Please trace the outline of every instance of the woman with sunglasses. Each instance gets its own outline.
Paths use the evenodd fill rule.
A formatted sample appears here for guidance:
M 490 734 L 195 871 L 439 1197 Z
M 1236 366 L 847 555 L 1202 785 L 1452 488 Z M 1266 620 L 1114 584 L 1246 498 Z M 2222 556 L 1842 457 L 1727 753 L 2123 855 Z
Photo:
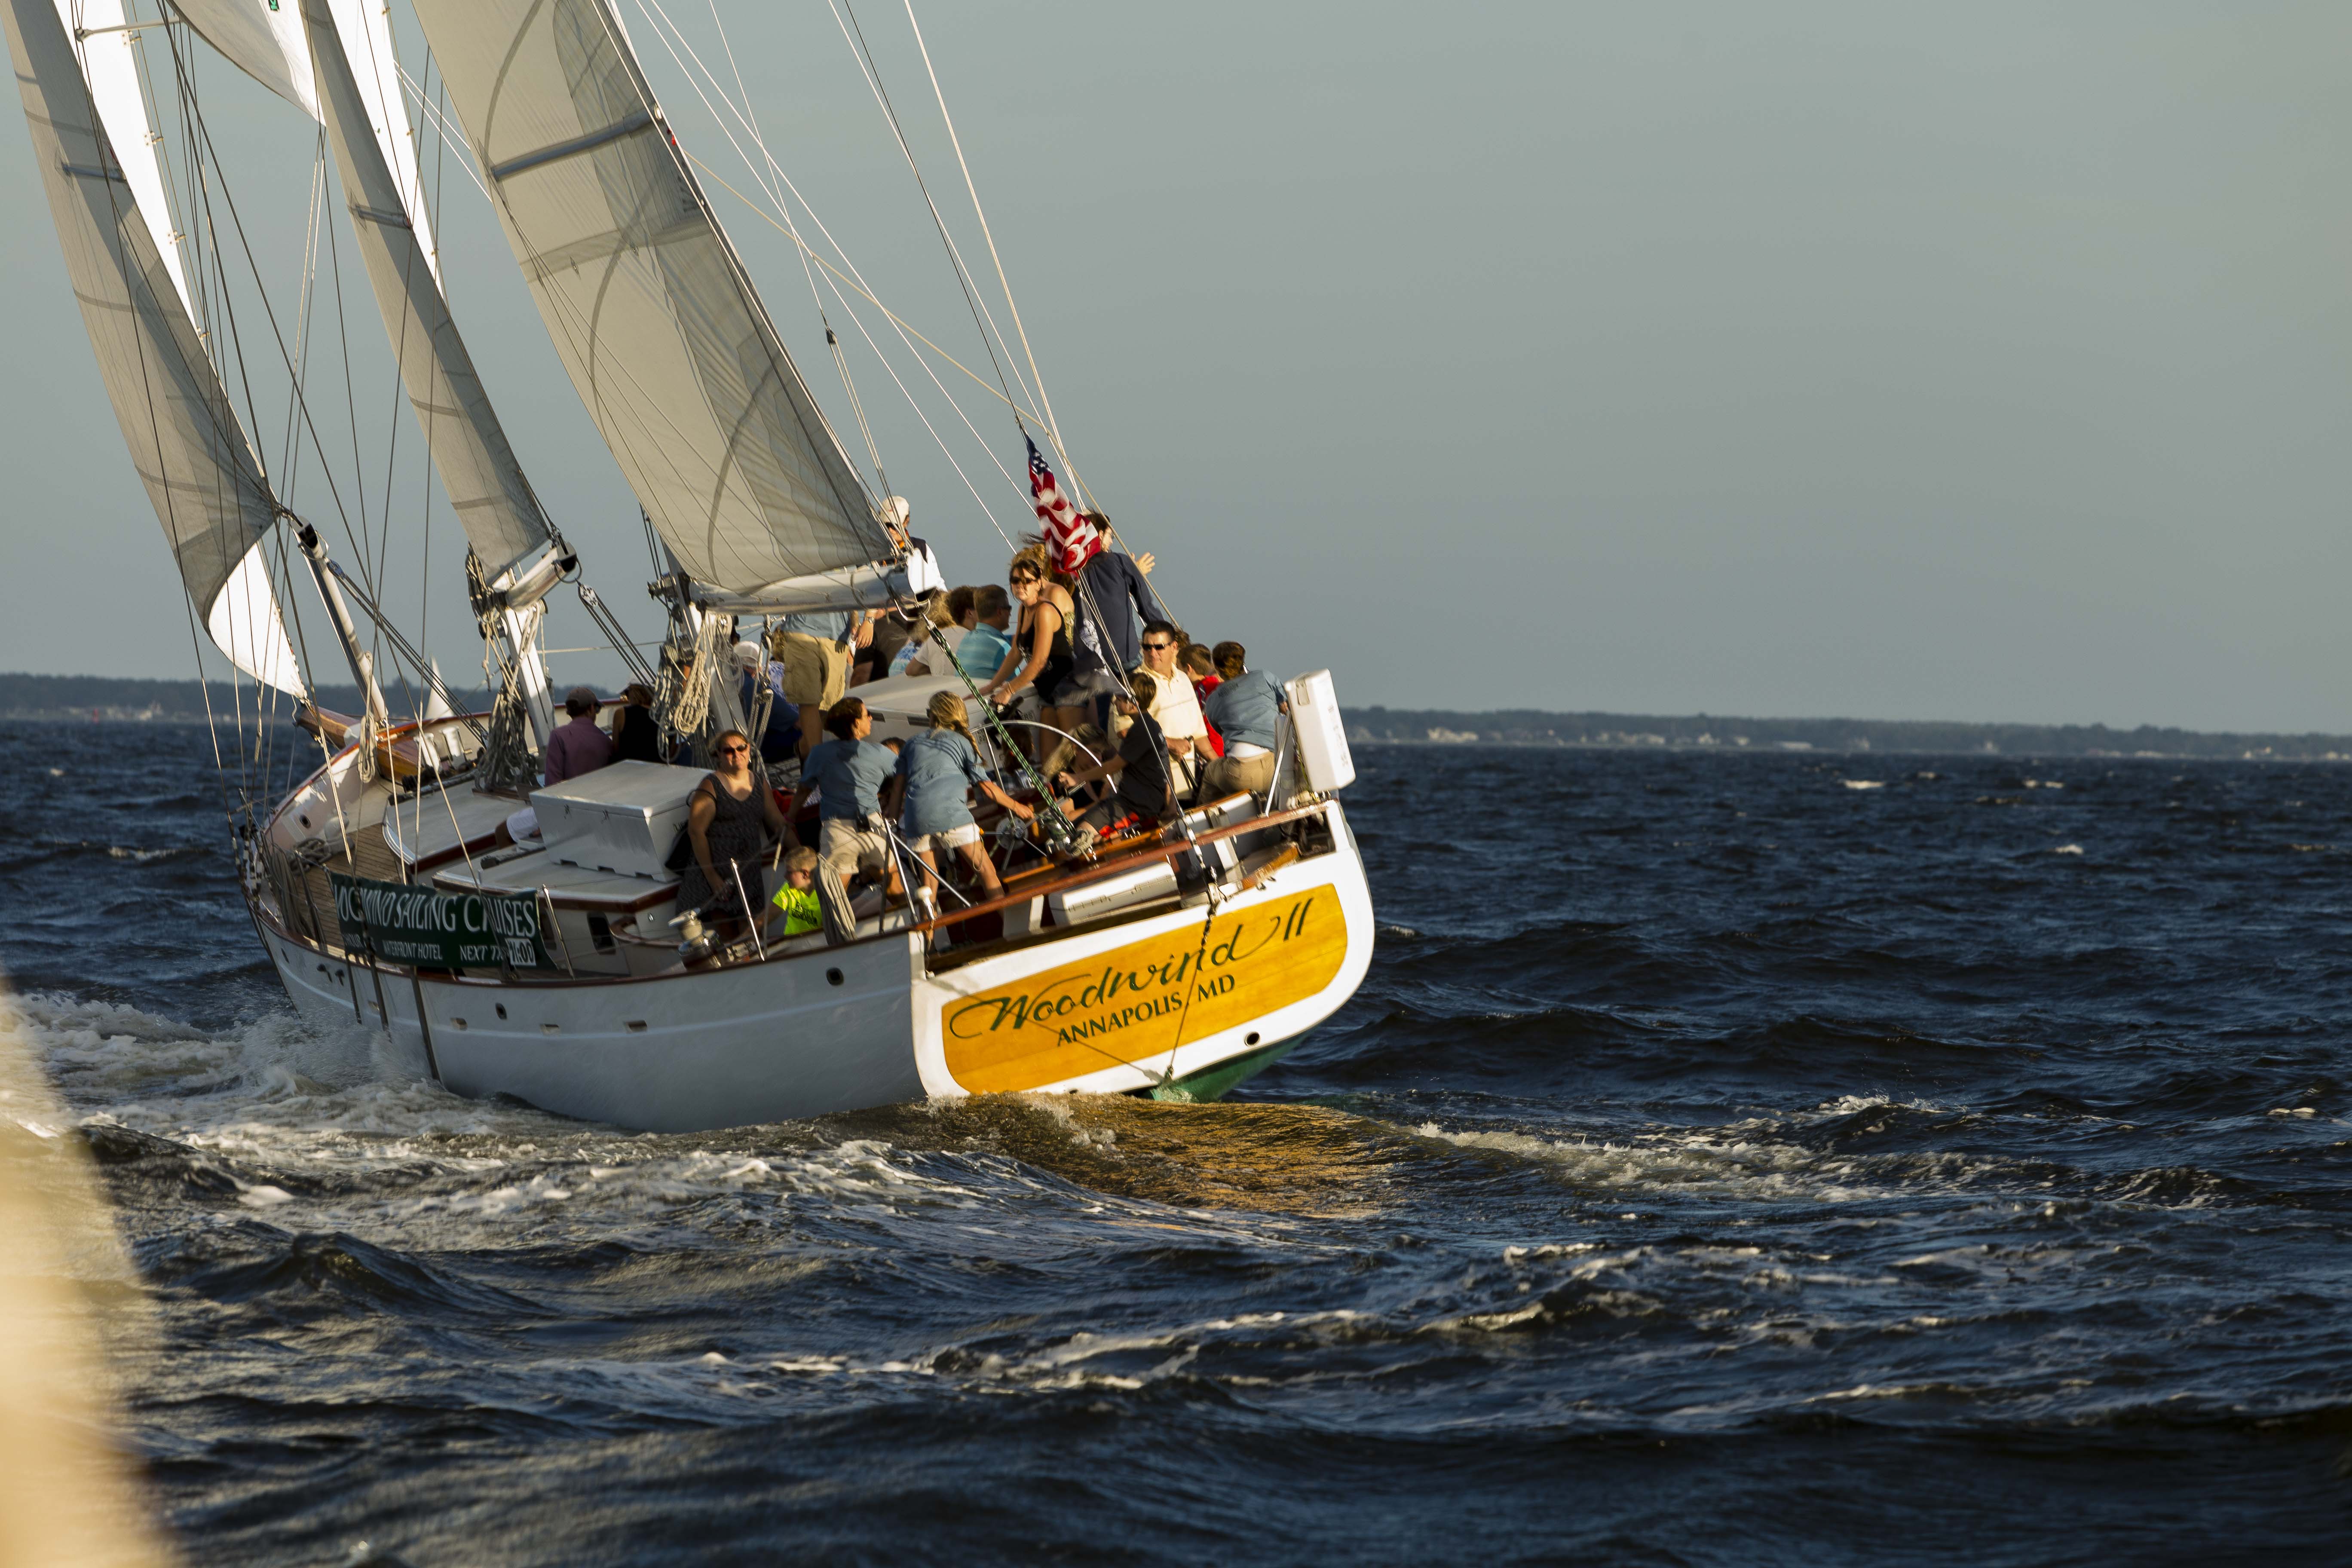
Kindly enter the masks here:
M 1058 690 L 1072 679 L 1075 661 L 1068 631 L 1075 606 L 1069 591 L 1051 576 L 1047 552 L 1042 544 L 1031 544 L 1013 555 L 1008 575 L 1012 594 L 1023 607 L 1017 633 L 995 675 L 977 693 L 982 699 L 1007 707 L 1032 686 L 1039 695 L 1042 721 L 1060 728 L 1069 728 L 1075 715 L 1055 704 Z
M 714 742 L 715 769 L 697 784 L 690 800 L 686 833 L 693 854 L 680 877 L 677 910 L 716 915 L 730 922 L 751 920 L 763 901 L 762 864 L 766 849 L 783 830 L 786 822 L 762 771 L 753 768 L 751 744 L 741 731 L 724 731 Z

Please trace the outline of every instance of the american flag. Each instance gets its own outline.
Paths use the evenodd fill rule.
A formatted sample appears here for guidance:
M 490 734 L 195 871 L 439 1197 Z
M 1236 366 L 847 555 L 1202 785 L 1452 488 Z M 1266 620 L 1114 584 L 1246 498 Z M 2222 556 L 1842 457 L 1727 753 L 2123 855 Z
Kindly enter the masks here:
M 1045 524 L 1047 543 L 1064 574 L 1076 573 L 1105 547 L 1101 533 L 1061 492 L 1055 477 L 1034 442 L 1025 436 L 1035 513 Z

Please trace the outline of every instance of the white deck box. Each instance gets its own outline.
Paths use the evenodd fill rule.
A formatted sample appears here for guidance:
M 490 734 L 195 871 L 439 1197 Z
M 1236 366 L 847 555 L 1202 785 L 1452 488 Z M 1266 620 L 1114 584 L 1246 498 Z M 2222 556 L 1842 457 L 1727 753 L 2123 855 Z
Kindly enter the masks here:
M 1291 708 L 1291 721 L 1307 788 L 1318 794 L 1330 794 L 1353 783 L 1356 774 L 1342 718 L 1328 668 L 1304 674 L 1288 682 L 1286 689 Z
M 549 857 L 561 864 L 659 880 L 675 877 L 664 865 L 686 821 L 691 792 L 706 774 L 705 770 L 625 760 L 533 793 L 532 803 Z

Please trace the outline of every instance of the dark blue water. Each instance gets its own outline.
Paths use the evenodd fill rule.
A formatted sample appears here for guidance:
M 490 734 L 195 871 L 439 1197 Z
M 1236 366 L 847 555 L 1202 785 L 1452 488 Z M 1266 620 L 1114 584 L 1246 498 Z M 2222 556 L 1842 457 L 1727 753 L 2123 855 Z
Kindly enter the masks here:
M 85 1123 L 161 1311 L 158 1340 L 128 1367 L 134 1435 L 170 1524 L 197 1563 L 954 1562 L 2337 1563 L 2352 1555 L 2352 767 L 2176 763 L 1378 748 L 1350 795 L 1384 927 L 1371 976 L 1353 1005 L 1227 1106 L 973 1101 L 682 1138 L 632 1135 L 446 1095 L 365 1034 L 319 1037 L 290 1020 L 235 897 L 207 740 L 185 729 L 24 726 L 0 731 L 0 941 L 48 1065 Z

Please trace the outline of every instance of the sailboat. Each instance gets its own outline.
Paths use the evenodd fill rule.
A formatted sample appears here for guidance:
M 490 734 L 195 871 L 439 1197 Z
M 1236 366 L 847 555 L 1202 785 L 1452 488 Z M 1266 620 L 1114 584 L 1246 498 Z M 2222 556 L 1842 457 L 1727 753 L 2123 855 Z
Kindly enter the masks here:
M 318 1026 L 379 1028 L 448 1089 L 635 1129 L 689 1131 L 985 1092 L 1118 1092 L 1211 1100 L 1271 1063 L 1349 997 L 1368 968 L 1375 927 L 1361 860 L 1339 794 L 1355 775 L 1328 672 L 1292 679 L 1273 781 L 1072 852 L 1066 817 L 1001 714 L 953 675 L 857 687 L 886 734 L 945 689 L 964 694 L 1001 783 L 1037 804 L 1045 832 L 997 829 L 1000 898 L 950 887 L 940 907 L 868 895 L 851 942 L 707 931 L 678 904 L 674 845 L 711 737 L 745 722 L 729 649 L 769 617 L 910 606 L 946 582 L 932 546 L 908 535 L 907 502 L 868 485 L 805 382 L 651 86 L 613 0 L 413 0 L 447 105 L 435 110 L 404 79 L 381 0 L 173 0 L 142 23 L 119 0 L 0 0 L 36 158 L 100 375 L 205 637 L 232 668 L 238 695 L 224 755 L 240 882 L 255 931 L 297 1012 Z M 431 467 L 467 538 L 467 584 L 493 691 L 487 710 L 462 711 L 419 643 L 280 491 L 231 395 L 231 367 L 270 353 L 222 309 L 192 248 L 223 276 L 231 222 L 213 208 L 175 226 L 171 205 L 226 201 L 226 173 L 194 100 L 187 50 L 220 56 L 316 122 Z M 467 151 L 562 366 L 656 542 L 666 636 L 650 661 L 618 629 L 522 469 L 449 309 L 408 106 L 411 98 Z M 556 721 L 542 633 L 549 595 L 568 584 L 649 688 L 672 763 L 623 763 L 546 787 L 539 764 Z M 173 184 L 153 79 L 135 51 L 153 33 L 169 44 L 182 145 L 199 165 Z M 261 721 L 279 696 L 296 702 L 316 764 L 274 775 L 246 764 L 289 728 Z M 313 656 L 347 668 L 362 711 L 332 714 L 315 700 Z M 1069 459 L 1051 415 L 1011 395 L 1018 426 Z M 307 587 L 331 637 L 304 632 L 296 590 Z M 422 700 L 395 715 L 387 663 Z

